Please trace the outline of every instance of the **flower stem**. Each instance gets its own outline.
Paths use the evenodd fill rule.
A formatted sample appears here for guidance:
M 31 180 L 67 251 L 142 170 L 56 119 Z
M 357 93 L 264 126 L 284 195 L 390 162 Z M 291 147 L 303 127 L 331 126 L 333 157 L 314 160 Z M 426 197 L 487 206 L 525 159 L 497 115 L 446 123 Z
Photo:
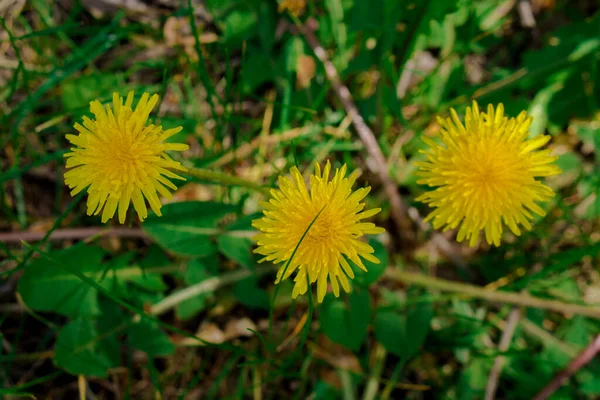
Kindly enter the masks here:
M 199 168 L 188 168 L 187 172 L 183 173 L 199 179 L 208 181 L 227 186 L 240 186 L 260 192 L 266 195 L 269 195 L 271 189 L 258 183 L 249 181 L 232 175 L 207 169 Z
M 477 298 L 488 301 L 545 309 L 566 314 L 577 314 L 587 316 L 593 318 L 600 319 L 600 309 L 582 305 L 538 298 L 525 293 L 520 293 L 501 291 L 490 291 L 478 286 L 445 280 L 420 274 L 403 271 L 396 269 L 391 269 L 386 272 L 386 277 L 399 281 L 424 287 L 431 289 L 437 289 L 442 291 L 459 293 L 469 297 Z

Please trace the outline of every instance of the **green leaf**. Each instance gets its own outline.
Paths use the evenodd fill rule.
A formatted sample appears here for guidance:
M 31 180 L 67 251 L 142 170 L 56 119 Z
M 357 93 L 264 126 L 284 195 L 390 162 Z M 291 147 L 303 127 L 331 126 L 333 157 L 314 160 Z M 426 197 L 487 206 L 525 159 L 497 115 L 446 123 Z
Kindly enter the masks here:
M 457 388 L 458 393 L 456 398 L 461 399 L 476 399 L 483 398 L 485 388 L 489 373 L 489 365 L 486 359 L 480 358 L 473 358 L 472 360 L 462 371 L 459 378 Z
M 58 334 L 55 349 L 54 363 L 68 372 L 75 375 L 82 375 L 99 377 L 103 378 L 108 376 L 108 369 L 119 365 L 115 362 L 118 358 L 118 343 L 113 335 L 107 337 L 99 333 L 93 320 L 78 318 L 62 327 Z M 115 349 L 117 352 L 115 356 Z
M 259 86 L 271 81 L 279 74 L 273 65 L 273 60 L 256 48 L 253 52 L 251 48 L 247 54 L 247 58 L 243 63 L 242 68 L 244 72 L 242 78 L 242 91 L 246 94 L 252 94 Z
M 171 342 L 166 334 L 159 328 L 155 322 L 144 319 L 140 321 L 132 325 L 129 330 L 129 338 L 134 347 L 147 353 L 149 357 L 158 356 L 164 356 L 172 354 L 176 348 Z
M 370 299 L 368 290 L 364 289 L 359 291 L 353 291 L 349 296 L 349 305 L 347 305 L 343 299 L 333 298 L 330 295 L 326 296 L 321 309 L 320 318 L 321 328 L 326 335 L 333 341 L 342 345 L 354 351 L 358 350 L 364 341 L 366 337 L 371 312 L 370 305 Z
M 143 223 L 142 227 L 160 246 L 173 253 L 184 256 L 197 257 L 204 257 L 215 253 L 217 249 L 211 238 L 221 233 L 217 226 L 219 221 L 226 215 L 237 210 L 237 206 L 214 202 L 182 202 L 167 204 L 162 208 L 163 216 L 159 217 L 153 214 Z
M 374 329 L 376 338 L 384 347 L 387 351 L 395 355 L 400 356 L 402 355 L 402 345 L 405 335 L 405 319 L 397 313 L 393 311 L 381 311 L 376 314 L 374 322 Z
M 268 293 L 263 289 L 258 286 L 258 278 L 251 276 L 236 283 L 233 288 L 233 292 L 236 298 L 243 304 L 250 308 L 263 309 L 268 310 L 270 304 L 269 300 L 270 300 Z
M 539 271 L 528 276 L 522 278 L 513 284 L 513 288 L 523 289 L 529 282 L 542 281 L 552 274 L 559 274 L 567 270 L 571 266 L 579 261 L 586 256 L 594 257 L 600 253 L 600 244 L 595 244 L 593 245 L 585 246 L 568 250 L 552 255 L 551 260 L 551 264 Z
M 581 382 L 581 391 L 587 395 L 596 396 L 600 396 L 600 381 L 595 374 L 587 371 L 580 371 L 578 375 Z
M 217 243 L 219 251 L 232 261 L 247 268 L 253 269 L 256 263 L 253 256 L 252 249 L 253 243 L 249 236 L 256 234 L 256 231 L 251 224 L 253 220 L 263 215 L 256 213 L 244 216 L 229 224 L 225 232 L 217 238 Z
M 142 268 L 159 267 L 166 266 L 170 264 L 170 260 L 167 254 L 157 245 L 154 244 L 149 247 L 146 256 L 138 263 Z
M 69 316 L 90 316 L 99 314 L 97 291 L 84 283 L 79 278 L 67 271 L 54 265 L 43 258 L 39 258 L 32 261 L 25 270 L 19 282 L 18 291 L 24 302 L 27 306 L 37 311 L 50 311 Z M 103 250 L 96 246 L 89 246 L 82 243 L 63 250 L 54 251 L 50 254 L 56 261 L 64 263 L 95 279 L 100 280 L 104 272 L 101 264 L 101 260 L 105 254 Z
M 219 251 L 232 261 L 249 269 L 253 269 L 255 264 L 251 251 L 253 243 L 248 237 L 237 237 L 224 234 L 217 238 L 217 243 Z
M 110 74 L 106 75 L 100 74 L 93 74 L 95 75 L 81 76 L 65 81 L 62 85 L 62 102 L 65 109 L 72 110 L 89 106 L 89 103 L 94 100 L 106 98 L 107 94 L 111 95 L 115 88 L 122 87 L 124 82 L 123 74 Z
M 358 284 L 366 287 L 376 282 L 381 276 L 387 267 L 389 260 L 388 252 L 383 244 L 375 239 L 371 238 L 368 243 L 374 248 L 374 256 L 380 260 L 379 265 L 366 260 L 363 262 L 368 272 L 365 272 L 361 269 L 355 268 L 355 277 L 354 281 Z
M 417 304 L 405 317 L 394 311 L 381 311 L 377 313 L 374 324 L 375 334 L 378 341 L 391 353 L 401 358 L 406 361 L 413 357 L 418 353 L 426 338 L 429 331 L 430 322 L 433 314 L 430 302 Z
M 45 258 L 34 259 L 26 269 L 19 282 L 18 290 L 26 305 L 37 311 L 50 311 L 69 316 L 94 316 L 100 313 L 98 305 L 98 294 L 97 290 L 81 280 L 75 274 L 68 272 L 76 270 L 114 293 L 128 297 L 130 289 L 125 283 L 130 282 L 147 290 L 156 291 L 164 291 L 166 287 L 159 274 L 146 271 L 137 266 L 127 266 L 134 254 L 130 253 L 120 255 L 105 263 L 100 263 L 106 252 L 99 247 L 81 243 L 69 248 L 55 251 L 48 254 L 54 261 L 65 264 L 66 268 L 61 268 Z
M 190 260 L 187 265 L 184 277 L 186 282 L 190 285 L 199 283 L 215 275 L 217 260 L 216 254 L 207 258 Z M 205 308 L 207 304 L 207 299 L 213 294 L 209 293 L 203 293 L 191 298 L 187 299 L 177 305 L 176 312 L 177 317 L 182 320 L 186 320 L 192 318 Z
M 251 11 L 241 11 L 236 9 L 229 14 L 225 19 L 224 26 L 223 38 L 226 42 L 238 44 L 245 40 L 255 35 L 257 31 L 257 16 L 255 12 Z

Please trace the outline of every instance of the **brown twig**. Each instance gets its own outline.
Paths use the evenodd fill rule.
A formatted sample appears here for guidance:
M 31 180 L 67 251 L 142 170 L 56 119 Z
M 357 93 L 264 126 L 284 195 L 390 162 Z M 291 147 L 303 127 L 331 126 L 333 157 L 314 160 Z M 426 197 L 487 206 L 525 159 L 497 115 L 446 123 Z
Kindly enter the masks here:
M 534 398 L 534 400 L 542 400 L 547 399 L 557 390 L 573 375 L 582 368 L 594 358 L 600 350 L 600 335 L 598 335 L 580 354 L 575 357 L 571 363 L 563 370 L 558 373 L 551 381 L 548 385 L 543 388 Z
M 396 185 L 389 173 L 386 159 L 373 132 L 368 126 L 359 112 L 347 87 L 343 84 L 335 67 L 327 55 L 314 33 L 317 24 L 314 19 L 310 19 L 307 24 L 298 28 L 317 57 L 324 66 L 326 74 L 332 85 L 334 91 L 344 107 L 365 147 L 377 165 L 377 171 L 385 192 L 390 202 L 392 218 L 397 226 L 400 238 L 409 242 L 412 240 L 409 218 L 420 227 L 428 228 L 428 224 L 424 223 L 417 211 L 411 212 L 406 209 Z M 466 263 L 458 250 L 443 236 L 435 231 L 432 236 L 432 242 L 448 259 L 456 265 L 464 268 Z
M 502 353 L 506 352 L 510 345 L 513 336 L 521 316 L 521 309 L 518 307 L 514 307 L 509 314 L 506 321 L 503 332 L 498 345 L 498 351 Z M 491 370 L 486 388 L 485 399 L 488 400 L 494 400 L 499 379 L 505 362 L 505 357 L 502 355 L 498 355 L 495 359 Z
M 95 227 L 89 227 L 87 228 L 75 228 L 57 229 L 51 233 L 49 240 L 66 240 L 71 239 L 75 240 L 82 239 L 86 239 L 97 235 L 100 236 L 129 238 L 147 238 L 147 236 L 141 229 L 120 227 L 115 228 Z M 42 240 L 47 232 L 41 232 L 29 231 L 27 232 L 10 232 L 0 233 L 0 242 L 5 243 L 17 243 L 22 241 L 31 242 Z
M 358 111 L 348 87 L 343 84 L 335 67 L 328 57 L 324 49 L 313 32 L 316 24 L 315 20 L 310 20 L 307 24 L 299 28 L 305 39 L 325 68 L 326 74 L 332 85 L 333 89 L 350 118 L 361 140 L 364 144 L 369 154 L 374 160 L 377 167 L 377 173 L 383 185 L 386 194 L 390 202 L 392 217 L 397 226 L 400 237 L 404 239 L 408 239 L 411 231 L 410 226 L 410 222 L 407 217 L 407 212 L 396 186 L 389 174 L 385 157 L 372 130 L 368 127 L 363 118 Z

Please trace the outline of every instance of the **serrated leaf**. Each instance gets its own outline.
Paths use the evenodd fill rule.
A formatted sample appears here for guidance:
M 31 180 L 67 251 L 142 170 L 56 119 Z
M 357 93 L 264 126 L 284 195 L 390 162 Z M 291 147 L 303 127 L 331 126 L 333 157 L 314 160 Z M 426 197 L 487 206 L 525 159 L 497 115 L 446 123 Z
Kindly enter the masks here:
M 153 214 L 143 223 L 142 227 L 161 247 L 173 253 L 184 256 L 197 257 L 204 257 L 214 253 L 218 250 L 211 238 L 219 234 L 218 223 L 224 216 L 237 210 L 236 206 L 215 202 L 194 202 L 167 203 L 162 209 L 163 216 L 159 217 Z
M 358 350 L 364 341 L 366 337 L 371 312 L 369 292 L 364 289 L 359 291 L 353 291 L 349 296 L 349 304 L 347 305 L 344 298 L 335 298 L 330 295 L 326 296 L 320 312 L 320 318 L 321 328 L 326 335 L 333 341 L 342 345 L 354 351 Z

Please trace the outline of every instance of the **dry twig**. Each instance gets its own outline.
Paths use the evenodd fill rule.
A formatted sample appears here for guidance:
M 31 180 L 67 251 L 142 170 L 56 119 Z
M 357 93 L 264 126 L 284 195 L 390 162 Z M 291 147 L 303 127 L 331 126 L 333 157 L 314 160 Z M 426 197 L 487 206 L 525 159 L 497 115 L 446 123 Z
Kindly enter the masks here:
M 115 228 L 95 227 L 90 227 L 86 228 L 76 228 L 56 229 L 50 235 L 49 240 L 66 240 L 70 239 L 75 240 L 86 239 L 95 236 L 117 237 L 128 238 L 147 238 L 147 236 L 141 229 L 120 227 Z M 17 231 L 19 232 L 10 232 L 0 233 L 0 242 L 4 243 L 35 242 L 43 239 L 47 232 L 26 231 L 28 232 Z
M 377 171 L 385 192 L 390 202 L 392 218 L 397 226 L 399 236 L 402 240 L 410 242 L 412 239 L 410 219 L 420 227 L 427 229 L 428 227 L 416 210 L 410 213 L 405 206 L 394 182 L 388 171 L 386 159 L 373 132 L 364 121 L 355 104 L 348 88 L 343 84 L 335 67 L 327 55 L 314 33 L 317 22 L 312 18 L 305 25 L 298 28 L 317 57 L 323 65 L 327 75 L 337 96 L 342 103 L 346 112 L 351 119 L 352 123 L 369 154 L 374 160 L 377 166 Z M 459 251 L 443 236 L 438 233 L 434 232 L 432 236 L 432 242 L 448 259 L 458 266 L 465 268 L 466 264 Z
M 396 186 L 389 174 L 385 157 L 372 130 L 368 127 L 363 118 L 358 111 L 351 94 L 348 88 L 343 84 L 335 67 L 328 57 L 324 49 L 313 32 L 316 22 L 311 19 L 308 24 L 300 27 L 301 32 L 317 57 L 323 65 L 327 75 L 337 96 L 342 103 L 354 126 L 361 140 L 364 144 L 369 154 L 374 160 L 377 166 L 377 173 L 383 185 L 386 194 L 390 202 L 392 217 L 397 226 L 399 235 L 403 239 L 408 239 L 411 231 L 410 226 L 410 222 L 407 217 L 407 212 Z
M 544 387 L 534 398 L 534 400 L 543 400 L 547 399 L 567 381 L 568 379 L 582 368 L 594 358 L 600 350 L 600 335 L 599 335 L 563 370 L 558 373 L 547 386 Z
M 510 345 L 513 336 L 521 316 L 521 309 L 518 307 L 514 307 L 510 312 L 507 318 L 503 332 L 498 345 L 498 351 L 502 353 L 506 352 Z M 494 361 L 489 377 L 486 389 L 485 400 L 494 400 L 499 379 L 504 365 L 505 359 L 504 355 L 498 355 Z

